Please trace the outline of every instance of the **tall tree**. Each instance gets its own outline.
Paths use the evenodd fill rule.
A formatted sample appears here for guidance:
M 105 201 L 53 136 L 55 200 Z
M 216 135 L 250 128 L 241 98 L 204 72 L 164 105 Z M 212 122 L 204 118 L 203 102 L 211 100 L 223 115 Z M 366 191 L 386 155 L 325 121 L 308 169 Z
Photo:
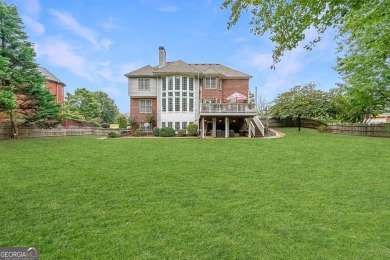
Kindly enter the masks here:
M 275 117 L 280 118 L 298 118 L 305 117 L 322 119 L 327 118 L 333 118 L 335 115 L 335 111 L 333 103 L 333 95 L 316 89 L 316 85 L 313 83 L 309 83 L 303 86 L 296 86 L 292 88 L 287 92 L 278 95 L 274 101 L 274 105 L 271 107 L 270 114 Z
M 300 42 L 305 39 L 305 31 L 309 28 L 314 28 L 317 32 L 317 37 L 304 46 L 309 51 L 316 43 L 320 41 L 322 35 L 329 27 L 334 28 L 345 23 L 348 18 L 350 13 L 360 10 L 363 4 L 371 1 L 353 0 L 292 0 L 288 1 L 274 0 L 225 0 L 222 5 L 223 8 L 231 8 L 231 13 L 227 28 L 231 28 L 239 19 L 242 13 L 248 11 L 252 14 L 250 24 L 252 33 L 256 35 L 263 35 L 268 31 L 270 34 L 269 39 L 277 44 L 273 52 L 274 63 L 279 62 L 285 51 L 291 50 L 297 47 Z M 384 2 L 389 1 L 377 0 Z
M 339 53 L 341 57 L 337 59 L 337 70 L 341 75 L 345 82 L 342 88 L 345 96 L 341 99 L 339 105 L 346 107 L 340 114 L 342 120 L 365 123 L 378 114 L 390 108 L 390 52 L 389 48 L 390 44 L 390 1 L 372 0 L 363 5 L 361 9 L 355 12 L 349 14 L 345 24 L 339 28 L 342 36 L 339 46 Z
M 44 86 L 45 79 L 38 71 L 38 66 L 35 62 L 36 55 L 31 42 L 29 42 L 26 33 L 23 31 L 24 27 L 22 21 L 18 15 L 17 8 L 12 5 L 8 5 L 0 1 L 0 63 L 1 69 L 0 76 L 1 100 L 9 105 L 1 107 L 3 112 L 8 113 L 11 124 L 13 137 L 18 137 L 18 126 L 16 120 L 18 116 L 22 116 L 25 123 L 29 123 L 44 119 L 48 119 L 56 116 L 59 111 L 59 106 L 55 104 L 54 98 Z M 12 93 L 12 98 L 16 101 L 11 103 L 11 97 L 10 93 Z
M 100 115 L 100 105 L 94 93 L 84 88 L 79 88 L 75 90 L 74 94 L 66 93 L 66 98 L 65 105 L 70 112 L 80 115 L 86 119 L 84 120 L 90 120 L 98 118 Z
M 105 92 L 99 91 L 94 92 L 96 98 L 100 105 L 100 117 L 104 123 L 115 123 L 117 120 L 117 118 L 120 113 L 118 108 L 115 103 L 113 99 L 111 99 Z

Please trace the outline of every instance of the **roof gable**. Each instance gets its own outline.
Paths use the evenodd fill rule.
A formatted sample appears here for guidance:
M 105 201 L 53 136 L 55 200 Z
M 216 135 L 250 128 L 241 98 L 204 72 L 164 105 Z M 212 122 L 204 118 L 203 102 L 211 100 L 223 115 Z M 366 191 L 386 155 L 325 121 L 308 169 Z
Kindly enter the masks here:
M 63 84 L 65 87 L 65 83 L 63 82 L 59 79 L 53 74 L 45 68 L 43 67 L 38 67 L 38 70 L 41 74 L 42 75 L 49 81 L 53 81 L 54 82 Z
M 242 72 L 233 69 L 219 64 L 190 64 L 198 70 L 204 75 L 219 75 L 224 77 L 233 78 L 251 78 L 251 76 Z
M 165 66 L 156 70 L 154 73 L 157 74 L 172 74 L 170 73 L 196 74 L 200 73 L 200 71 L 199 71 L 195 68 L 181 60 L 177 60 L 179 61 L 169 63 Z
M 124 75 L 127 77 L 131 77 L 146 76 L 154 76 L 153 73 L 155 69 L 149 65 L 148 65 L 134 71 L 130 72 Z

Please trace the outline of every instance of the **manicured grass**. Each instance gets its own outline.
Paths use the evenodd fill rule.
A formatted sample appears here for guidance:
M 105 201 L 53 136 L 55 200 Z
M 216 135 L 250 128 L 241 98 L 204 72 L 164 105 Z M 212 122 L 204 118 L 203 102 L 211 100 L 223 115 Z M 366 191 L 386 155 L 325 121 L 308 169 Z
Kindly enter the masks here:
M 104 140 L 93 137 L 44 138 L 0 141 L 0 247 L 19 246 L 35 246 L 40 248 L 42 259 L 388 259 L 390 255 L 390 139 L 321 134 L 311 130 L 281 129 L 287 137 L 276 139 L 145 139 L 116 139 Z

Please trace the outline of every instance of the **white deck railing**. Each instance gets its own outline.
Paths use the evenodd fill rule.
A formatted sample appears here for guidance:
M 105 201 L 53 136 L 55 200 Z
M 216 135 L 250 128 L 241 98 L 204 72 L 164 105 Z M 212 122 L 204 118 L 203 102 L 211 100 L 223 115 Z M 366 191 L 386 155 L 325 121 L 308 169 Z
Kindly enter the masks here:
M 265 133 L 264 126 L 258 117 L 259 116 L 255 116 L 253 119 L 253 120 L 258 128 L 264 137 L 264 131 Z
M 200 112 L 203 113 L 255 113 L 256 111 L 255 104 L 239 103 L 202 103 L 200 108 Z

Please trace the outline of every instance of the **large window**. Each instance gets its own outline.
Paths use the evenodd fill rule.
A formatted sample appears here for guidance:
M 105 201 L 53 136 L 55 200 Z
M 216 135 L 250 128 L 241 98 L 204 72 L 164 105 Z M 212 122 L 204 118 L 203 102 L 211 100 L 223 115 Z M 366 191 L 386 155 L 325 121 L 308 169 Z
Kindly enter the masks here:
M 150 89 L 150 79 L 138 79 L 138 90 L 147 91 L 151 90 Z
M 176 97 L 175 100 L 175 111 L 179 112 L 180 110 L 180 97 Z
M 168 77 L 162 78 L 161 91 L 161 100 L 162 104 L 161 106 L 162 112 L 194 112 L 194 78 L 183 76 L 172 76 Z
M 140 113 L 151 113 L 152 111 L 152 100 L 140 100 Z
M 205 88 L 208 89 L 216 89 L 217 87 L 217 81 L 216 77 L 209 77 L 205 78 Z
M 180 90 L 180 77 L 175 77 L 175 90 Z
M 187 107 L 187 99 L 188 98 L 184 97 L 182 99 L 182 110 L 183 112 L 187 112 L 188 108 Z

